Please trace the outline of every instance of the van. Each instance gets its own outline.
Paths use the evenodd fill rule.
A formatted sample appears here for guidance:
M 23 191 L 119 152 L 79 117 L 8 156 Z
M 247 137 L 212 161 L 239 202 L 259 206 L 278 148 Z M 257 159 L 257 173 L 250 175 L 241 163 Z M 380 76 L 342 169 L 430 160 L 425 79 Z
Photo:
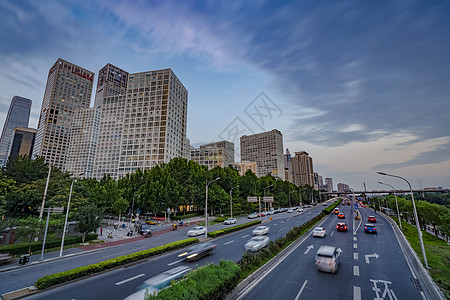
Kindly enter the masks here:
M 317 270 L 325 272 L 336 273 L 338 270 L 340 263 L 340 254 L 341 250 L 339 248 L 339 252 L 334 246 L 321 246 L 318 250 L 316 254 L 315 260 L 315 264 L 317 268 Z

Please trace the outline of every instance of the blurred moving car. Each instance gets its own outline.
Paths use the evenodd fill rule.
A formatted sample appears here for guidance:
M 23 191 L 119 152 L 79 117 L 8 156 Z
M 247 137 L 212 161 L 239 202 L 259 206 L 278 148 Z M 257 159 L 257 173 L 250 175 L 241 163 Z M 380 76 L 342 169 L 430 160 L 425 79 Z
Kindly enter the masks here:
M 264 235 L 268 233 L 269 231 L 269 227 L 267 226 L 259 226 L 255 228 L 252 232 L 253 235 Z
M 210 255 L 215 253 L 215 247 L 218 245 L 210 242 L 206 242 L 204 243 L 198 244 L 193 246 L 189 248 L 184 252 L 178 255 L 179 257 L 183 258 L 187 261 L 194 261 L 199 259 L 205 256 Z
M 377 234 L 376 227 L 376 225 L 374 224 L 366 224 L 364 228 L 365 233 L 372 233 Z
M 376 223 L 376 217 L 374 216 L 369 216 L 368 218 L 368 222 L 375 223 Z
M 142 285 L 138 287 L 138 291 L 125 298 L 125 300 L 141 300 L 145 298 L 146 289 L 150 295 L 155 294 L 162 289 L 166 288 L 166 287 L 170 286 L 171 282 L 175 280 L 180 280 L 191 271 L 191 268 L 186 266 L 180 266 L 175 268 L 174 268 L 157 275 L 145 281 Z
M 338 215 L 338 218 L 343 219 L 345 219 L 345 217 L 344 213 L 340 212 Z
M 245 245 L 244 244 L 245 250 L 253 252 L 257 251 L 264 247 L 265 247 L 269 244 L 270 240 L 269 237 L 265 236 L 254 236 L 256 237 L 252 237 Z
M 347 224 L 342 222 L 338 223 L 336 225 L 336 230 L 339 231 L 343 231 L 347 232 L 348 228 L 347 230 Z
M 313 237 L 324 237 L 326 234 L 326 230 L 322 227 L 316 227 L 313 232 Z
M 290 207 L 287 211 L 287 213 L 293 213 L 293 209 L 291 208 Z
M 334 211 L 335 216 L 336 215 L 339 214 L 339 208 L 335 208 Z
M 206 230 L 206 228 L 202 226 L 197 226 L 193 228 L 187 232 L 187 235 L 190 236 L 196 236 L 200 235 L 205 234 Z
M 336 249 L 336 247 L 332 246 L 326 246 L 324 245 L 319 248 L 316 254 L 315 260 L 315 264 L 317 268 L 317 270 L 327 272 L 336 273 L 338 270 L 340 263 L 340 249 Z
M 257 218 L 259 216 L 255 213 L 250 213 L 252 214 L 248 215 L 248 218 L 251 219 Z
M 229 225 L 237 223 L 237 220 L 234 218 L 229 218 L 224 221 L 224 225 Z
M 8 253 L 4 253 L 6 254 L 0 254 L 0 265 L 3 264 L 10 263 L 14 261 L 15 260 L 15 256 Z
M 303 208 L 299 208 L 298 207 L 297 212 L 303 212 Z

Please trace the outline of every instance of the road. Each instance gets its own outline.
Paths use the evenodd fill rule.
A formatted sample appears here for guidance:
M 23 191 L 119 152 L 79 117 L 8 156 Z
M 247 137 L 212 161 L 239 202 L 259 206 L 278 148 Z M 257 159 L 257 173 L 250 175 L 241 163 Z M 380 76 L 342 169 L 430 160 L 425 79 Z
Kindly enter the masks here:
M 217 263 L 222 259 L 226 259 L 234 261 L 238 261 L 244 252 L 244 245 L 248 239 L 253 235 L 251 233 L 254 228 L 249 228 L 214 239 L 213 240 L 217 245 L 215 254 L 195 262 L 186 263 L 178 258 L 178 254 L 182 252 L 182 250 L 171 252 L 164 255 L 152 258 L 137 264 L 115 270 L 85 279 L 56 288 L 29 297 L 26 299 L 122 299 L 135 292 L 140 285 L 147 279 L 174 267 L 182 265 L 187 265 L 194 269 L 197 265 L 202 265 L 210 262 Z M 285 235 L 292 227 L 299 226 L 320 213 L 324 207 L 318 206 L 299 214 L 297 213 L 283 213 L 272 215 L 273 221 L 265 223 L 270 227 L 269 238 L 273 240 Z

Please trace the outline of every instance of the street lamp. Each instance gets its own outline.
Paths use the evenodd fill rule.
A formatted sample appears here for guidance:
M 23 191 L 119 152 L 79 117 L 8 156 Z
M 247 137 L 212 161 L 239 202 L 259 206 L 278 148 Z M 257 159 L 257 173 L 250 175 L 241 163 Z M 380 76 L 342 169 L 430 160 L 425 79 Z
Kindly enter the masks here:
M 68 217 L 70 204 L 72 191 L 74 183 L 80 176 L 84 175 L 84 172 L 78 175 L 73 179 L 71 184 L 69 196 L 67 208 L 66 213 L 65 221 L 63 229 L 62 241 L 61 246 L 59 257 L 62 257 L 64 242 L 65 234 L 67 226 Z
M 384 185 L 386 185 L 392 188 L 394 194 L 396 205 L 397 212 L 400 228 L 402 230 L 401 220 L 400 218 L 400 214 L 399 210 L 398 205 L 396 194 L 396 192 L 393 186 L 389 184 L 384 183 L 379 181 L 378 183 Z
M 416 207 L 411 185 L 410 185 L 409 181 L 402 177 L 395 175 L 389 174 L 382 172 L 377 172 L 377 174 L 382 175 L 389 176 L 401 179 L 407 182 L 408 186 L 409 186 L 412 200 L 413 204 L 414 214 L 416 226 L 418 233 L 422 251 L 425 264 L 425 265 L 428 270 L 428 265 L 427 261 L 426 254 L 422 238 L 422 234 L 420 229 Z
M 220 177 L 217 177 L 217 178 L 211 181 L 210 182 L 206 181 L 206 192 L 205 209 L 205 228 L 206 226 L 205 233 L 205 238 L 207 238 L 208 228 L 208 214 L 207 210 L 208 194 L 208 190 L 209 184 L 210 184 L 220 179 Z
M 230 215 L 231 219 L 233 217 L 232 212 L 232 193 L 233 189 L 237 188 L 238 187 L 240 186 L 238 185 L 236 186 L 232 188 L 231 187 L 230 194 L 230 211 L 231 217 Z
M 266 190 L 269 188 L 274 186 L 274 184 L 272 184 L 268 186 L 264 189 L 264 197 L 266 197 Z M 261 215 L 261 204 L 260 207 L 260 221 L 262 216 Z M 265 209 L 267 213 L 266 205 L 266 202 L 264 202 L 265 206 Z M 264 198 L 263 199 L 264 201 Z M 267 217 L 267 214 L 266 215 Z

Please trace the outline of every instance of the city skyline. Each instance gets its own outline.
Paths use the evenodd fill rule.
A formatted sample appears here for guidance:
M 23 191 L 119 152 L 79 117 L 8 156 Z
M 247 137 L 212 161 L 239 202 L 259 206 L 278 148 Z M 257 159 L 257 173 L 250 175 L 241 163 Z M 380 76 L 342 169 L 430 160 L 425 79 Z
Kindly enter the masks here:
M 344 182 L 359 190 L 365 181 L 369 189 L 379 189 L 377 170 L 407 177 L 415 188 L 420 178 L 424 187 L 435 186 L 450 187 L 450 153 L 448 85 L 449 71 L 445 67 L 450 61 L 448 16 L 450 5 L 446 2 L 379 3 L 289 2 L 278 4 L 252 1 L 230 5 L 224 2 L 206 4 L 167 2 L 162 3 L 117 1 L 84 3 L 47 1 L 43 3 L 5 1 L 0 3 L 0 15 L 2 20 L 0 58 L 2 65 L 0 72 L 0 123 L 4 123 L 10 99 L 16 94 L 34 100 L 29 126 L 36 128 L 43 99 L 48 69 L 59 57 L 94 72 L 96 85 L 99 70 L 108 63 L 132 73 L 148 70 L 171 68 L 189 92 L 187 136 L 195 146 L 221 140 L 221 133 L 228 129 L 246 130 L 247 135 L 277 129 L 283 133 L 283 146 L 293 151 L 307 151 L 314 159 L 314 171 L 337 182 Z M 258 119 L 250 110 L 262 91 L 276 107 L 271 118 Z M 391 184 L 398 188 L 404 188 L 404 183 L 392 180 Z M 95 97 L 92 91 L 91 107 Z

